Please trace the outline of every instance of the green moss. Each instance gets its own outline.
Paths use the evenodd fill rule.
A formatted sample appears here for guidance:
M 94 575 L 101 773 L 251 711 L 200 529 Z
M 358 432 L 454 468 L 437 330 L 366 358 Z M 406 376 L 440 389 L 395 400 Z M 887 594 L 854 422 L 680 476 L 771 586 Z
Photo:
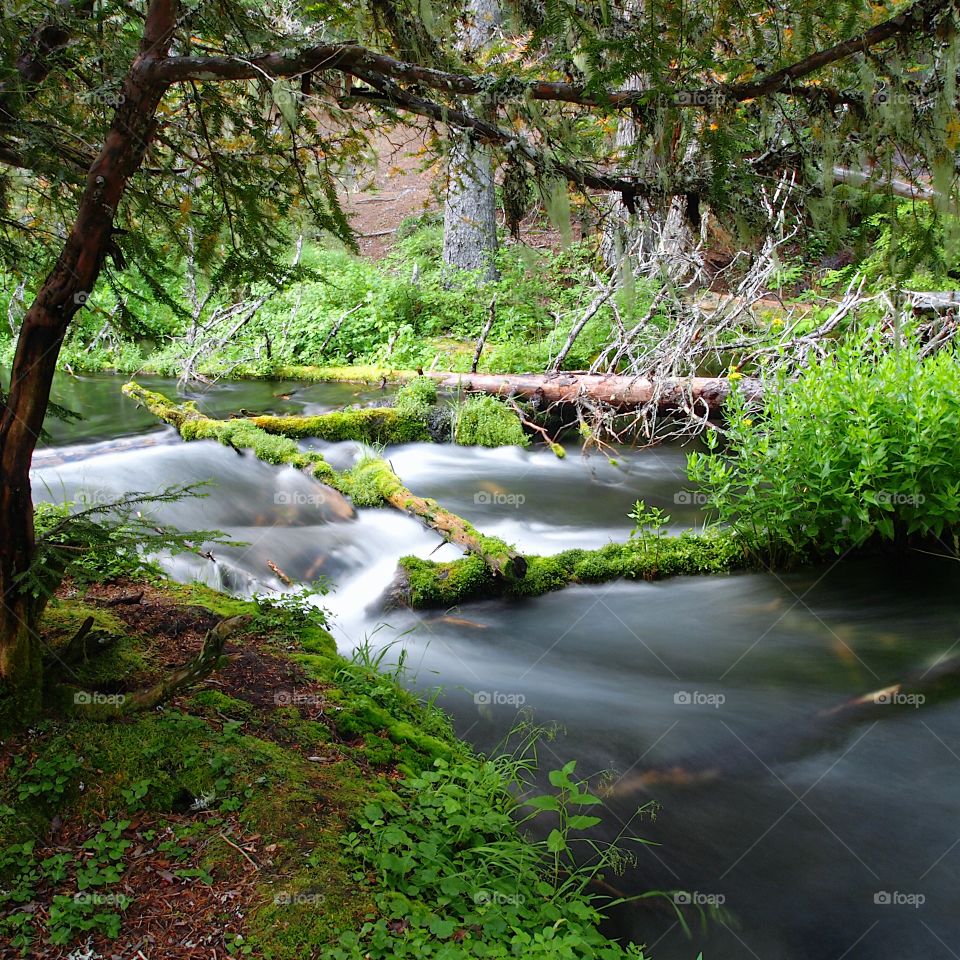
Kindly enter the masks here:
M 165 580 L 163 590 L 172 598 L 185 605 L 201 606 L 224 618 L 248 615 L 255 615 L 257 611 L 255 603 L 221 593 L 200 583 L 183 584 Z
M 438 396 L 436 383 L 431 378 L 423 376 L 413 379 L 398 391 L 395 401 L 397 410 L 409 416 L 418 418 L 422 420 L 428 416 L 432 407 L 437 403 Z
M 404 557 L 398 562 L 408 581 L 409 603 L 415 608 L 428 608 L 452 606 L 469 600 L 495 595 L 499 592 L 499 584 L 481 557 L 471 555 L 456 561 L 439 563 L 414 557 Z
M 471 556 L 453 562 L 439 563 L 407 556 L 399 560 L 407 581 L 407 601 L 414 608 L 448 607 L 479 598 L 503 595 L 516 597 L 535 596 L 560 589 L 572 583 L 599 583 L 622 578 L 653 580 L 673 576 L 718 573 L 748 567 L 752 561 L 742 540 L 731 532 L 714 531 L 703 535 L 687 533 L 675 537 L 639 538 L 622 544 L 612 543 L 596 550 L 575 549 L 552 556 L 527 556 L 527 572 L 523 578 L 509 580 L 493 576 L 479 557 Z
M 461 445 L 493 447 L 506 446 L 528 446 L 530 441 L 524 432 L 522 424 L 516 413 L 495 397 L 485 395 L 470 397 L 462 404 L 455 414 L 453 435 L 455 442 Z
M 353 440 L 359 442 L 383 444 L 396 444 L 429 440 L 430 436 L 422 415 L 406 410 L 384 407 L 343 410 L 316 416 L 304 417 L 285 416 L 281 417 L 265 416 L 255 418 L 250 422 L 260 429 L 270 434 L 277 434 L 287 438 L 299 438 L 312 437 L 332 442 Z
M 262 375 L 251 371 L 247 374 L 253 378 L 280 379 L 313 382 L 336 382 L 378 384 L 384 381 L 403 382 L 416 378 L 418 374 L 411 370 L 396 370 L 389 368 L 359 364 L 348 366 L 325 366 L 291 365 L 279 366 Z
M 124 625 L 110 611 L 78 602 L 53 599 L 47 604 L 40 626 L 45 643 L 54 655 L 55 664 L 57 651 L 74 637 L 88 618 L 93 618 L 93 626 L 88 636 L 89 640 L 102 642 L 105 649 L 95 657 L 71 665 L 68 674 L 59 679 L 68 681 L 79 689 L 102 689 L 123 678 L 139 674 L 148 667 L 148 662 L 137 641 L 130 637 Z M 73 699 L 71 692 L 66 699 Z
M 402 486 L 389 464 L 383 459 L 376 457 L 365 457 L 348 473 L 349 494 L 356 507 L 371 507 L 382 506 L 390 492 L 394 492 Z
M 202 690 L 194 694 L 189 701 L 191 712 L 209 717 L 247 718 L 253 714 L 253 708 L 249 703 L 229 696 L 218 690 Z
M 198 818 L 189 828 L 192 846 L 204 851 L 200 866 L 220 878 L 245 868 L 235 849 L 222 840 L 218 808 L 236 811 L 246 835 L 258 834 L 273 851 L 262 863 L 257 903 L 244 920 L 243 941 L 259 957 L 290 960 L 330 948 L 345 932 L 359 931 L 372 910 L 370 894 L 358 886 L 344 836 L 367 804 L 392 796 L 388 776 L 395 769 L 427 769 L 437 757 L 468 756 L 443 714 L 424 706 L 392 678 L 342 659 L 327 631 L 291 621 L 271 634 L 279 653 L 292 647 L 310 651 L 289 655 L 331 698 L 320 717 L 306 717 L 296 704 L 267 711 L 216 689 L 200 689 L 183 701 L 186 711 L 156 711 L 104 724 L 84 716 L 41 727 L 22 747 L 22 759 L 0 774 L 0 855 L 24 835 L 44 835 L 52 817 L 99 821 L 108 812 L 128 811 L 134 785 L 142 787 L 136 808 L 155 818 L 182 812 L 197 798 L 208 797 L 212 818 Z M 111 612 L 70 600 L 51 605 L 47 626 L 51 636 L 66 637 L 90 614 L 100 629 L 118 631 L 122 626 Z M 230 616 L 253 612 L 256 604 L 227 597 L 199 585 L 160 584 L 173 600 Z M 64 770 L 55 793 L 21 794 L 26 769 Z M 307 758 L 317 752 L 334 762 L 319 764 Z M 182 822 L 175 818 L 172 829 L 183 832 Z M 40 792 L 47 776 L 35 778 Z

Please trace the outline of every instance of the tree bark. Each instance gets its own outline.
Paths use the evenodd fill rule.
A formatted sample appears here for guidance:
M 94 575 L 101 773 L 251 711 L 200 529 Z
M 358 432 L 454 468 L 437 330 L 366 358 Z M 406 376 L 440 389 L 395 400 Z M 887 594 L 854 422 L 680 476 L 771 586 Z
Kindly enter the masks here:
M 174 0 L 152 0 L 147 16 L 140 53 L 128 72 L 120 102 L 100 152 L 89 172 L 78 212 L 61 254 L 23 320 L 13 364 L 9 393 L 0 407 L 0 621 L 0 678 L 20 702 L 19 709 L 27 715 L 40 707 L 40 641 L 34 629 L 41 606 L 25 596 L 17 581 L 30 566 L 34 548 L 33 509 L 28 471 L 45 416 L 59 351 L 71 319 L 84 304 L 98 277 L 111 238 L 114 217 L 128 180 L 141 164 L 154 130 L 154 115 L 165 86 L 148 79 L 147 65 L 166 55 L 175 24 Z
M 469 130 L 449 130 L 450 146 L 447 195 L 445 204 L 443 258 L 445 264 L 454 270 L 483 271 L 484 280 L 496 280 L 499 276 L 496 268 L 497 240 L 496 201 L 492 149 L 488 144 L 478 142 Z M 490 41 L 502 17 L 496 0 L 469 0 L 468 11 L 473 20 L 463 34 L 463 47 L 469 52 L 479 51 Z

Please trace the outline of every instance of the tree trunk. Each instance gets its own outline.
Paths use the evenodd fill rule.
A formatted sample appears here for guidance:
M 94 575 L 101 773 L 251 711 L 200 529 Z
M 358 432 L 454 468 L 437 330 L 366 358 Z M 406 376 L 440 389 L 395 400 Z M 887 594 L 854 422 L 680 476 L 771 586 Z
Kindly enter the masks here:
M 44 282 L 23 321 L 15 353 L 8 396 L 0 404 L 0 631 L 0 678 L 24 718 L 37 709 L 40 699 L 40 640 L 34 627 L 43 605 L 25 596 L 17 581 L 31 564 L 34 550 L 33 510 L 29 475 L 31 460 L 44 420 L 59 352 L 71 320 L 85 302 L 99 275 L 113 229 L 113 219 L 128 180 L 142 162 L 154 128 L 154 114 L 165 87 L 147 78 L 152 61 L 165 57 L 175 24 L 174 0 L 153 0 L 148 11 L 140 53 L 128 72 L 121 101 L 97 159 L 92 166 L 74 223 L 55 267 Z
M 492 150 L 489 145 L 478 143 L 470 131 L 451 130 L 447 194 L 445 206 L 443 257 L 444 263 L 455 270 L 482 271 L 485 280 L 495 280 L 498 276 L 495 263 L 497 248 L 496 200 Z M 502 19 L 497 0 L 469 0 L 468 13 L 473 19 L 463 33 L 462 44 L 467 52 L 478 51 L 489 43 Z
M 751 400 L 758 400 L 763 395 L 760 380 L 744 377 L 738 379 L 691 377 L 654 382 L 645 377 L 564 373 L 541 375 L 529 374 L 509 375 L 432 372 L 427 374 L 444 389 L 534 400 L 544 403 L 574 403 L 580 400 L 600 402 L 622 411 L 633 410 L 655 400 L 661 410 L 681 410 L 693 405 L 702 412 L 718 413 L 732 390 L 740 390 Z

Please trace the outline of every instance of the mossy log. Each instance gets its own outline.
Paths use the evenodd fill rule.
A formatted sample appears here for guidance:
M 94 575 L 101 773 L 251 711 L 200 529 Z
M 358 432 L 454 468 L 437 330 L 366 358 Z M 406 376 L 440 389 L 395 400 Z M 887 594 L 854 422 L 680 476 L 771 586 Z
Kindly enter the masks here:
M 352 440 L 365 443 L 396 444 L 432 440 L 423 418 L 391 407 L 380 407 L 338 411 L 312 416 L 257 416 L 249 419 L 252 424 L 267 433 L 292 438 L 315 438 L 331 442 Z
M 755 566 L 753 556 L 741 538 L 731 532 L 718 530 L 703 534 L 688 533 L 657 538 L 638 538 L 625 543 L 611 543 L 595 550 L 574 549 L 551 556 L 528 555 L 526 574 L 522 580 L 504 580 L 491 576 L 490 571 L 472 556 L 444 564 L 409 556 L 401 559 L 397 577 L 387 592 L 385 603 L 387 607 L 407 606 L 417 609 L 449 608 L 465 602 L 503 596 L 515 598 L 537 596 L 575 584 L 595 584 L 618 579 L 657 580 L 674 576 L 723 573 Z
M 289 465 L 300 470 L 324 488 L 324 503 L 334 515 L 344 519 L 352 518 L 355 512 L 340 495 L 348 492 L 343 489 L 341 476 L 317 452 L 302 451 L 292 438 L 274 436 L 259 428 L 246 418 L 223 421 L 207 417 L 198 410 L 192 401 L 178 404 L 161 394 L 144 388 L 134 381 L 123 386 L 122 394 L 140 403 L 155 416 L 176 428 L 184 441 L 211 439 L 237 450 L 250 449 L 259 460 L 276 465 Z
M 123 387 L 124 395 L 141 403 L 155 416 L 176 427 L 184 440 L 214 439 L 235 449 L 250 449 L 260 459 L 273 464 L 288 464 L 304 471 L 330 489 L 350 497 L 356 506 L 377 506 L 388 504 L 418 519 L 448 541 L 458 544 L 477 557 L 492 576 L 516 581 L 526 573 L 526 560 L 503 541 L 483 535 L 464 519 L 446 510 L 435 501 L 417 496 L 404 486 L 387 461 L 377 458 L 367 458 L 350 471 L 338 473 L 317 452 L 303 452 L 290 436 L 275 436 L 256 423 L 292 420 L 315 421 L 322 418 L 258 418 L 221 421 L 203 416 L 193 403 L 176 404 L 161 394 L 147 390 L 132 381 Z M 304 423 L 303 430 L 315 429 L 315 423 Z M 304 436 L 316 436 L 311 431 Z
M 527 560 L 510 546 L 500 539 L 483 535 L 466 520 L 446 510 L 434 500 L 418 496 L 405 487 L 388 462 L 384 460 L 371 458 L 360 463 L 351 473 L 355 492 L 365 491 L 367 496 L 372 492 L 394 507 L 420 520 L 448 541 L 460 545 L 481 561 L 481 565 L 487 575 L 513 582 L 521 580 L 527 573 Z

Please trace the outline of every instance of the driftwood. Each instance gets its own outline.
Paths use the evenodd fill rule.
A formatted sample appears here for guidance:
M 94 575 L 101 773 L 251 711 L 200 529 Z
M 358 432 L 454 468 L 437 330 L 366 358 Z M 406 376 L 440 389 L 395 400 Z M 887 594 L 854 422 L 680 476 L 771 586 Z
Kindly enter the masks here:
M 684 409 L 697 403 L 712 413 L 718 412 L 733 390 L 739 390 L 752 400 L 757 400 L 763 395 L 760 380 L 745 377 L 737 379 L 689 377 L 656 382 L 643 377 L 565 373 L 540 375 L 528 374 L 508 375 L 432 372 L 427 375 L 438 382 L 438 386 L 447 389 L 488 393 L 493 395 L 554 402 L 574 403 L 585 399 L 606 404 L 618 410 L 632 410 L 656 400 L 661 410 Z

